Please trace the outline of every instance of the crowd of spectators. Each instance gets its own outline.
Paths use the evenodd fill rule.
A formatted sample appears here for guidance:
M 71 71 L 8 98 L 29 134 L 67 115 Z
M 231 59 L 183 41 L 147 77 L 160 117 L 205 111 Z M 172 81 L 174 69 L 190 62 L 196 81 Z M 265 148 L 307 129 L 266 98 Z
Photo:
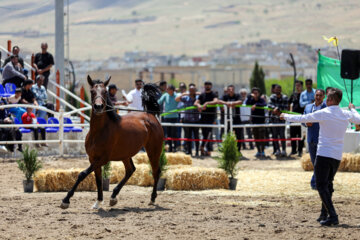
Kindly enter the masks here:
M 54 110 L 54 106 L 52 103 L 48 102 L 47 89 L 48 78 L 50 74 L 50 70 L 54 64 L 54 60 L 52 54 L 46 51 L 48 47 L 47 43 L 41 43 L 41 51 L 35 55 L 35 60 L 32 68 L 34 69 L 36 78 L 33 81 L 28 75 L 31 69 L 26 69 L 23 58 L 20 55 L 20 49 L 17 45 L 12 48 L 12 55 L 8 56 L 3 62 L 1 70 L 0 68 L 2 78 L 1 83 L 3 88 L 10 84 L 10 88 L 13 88 L 13 94 L 9 95 L 10 96 L 3 95 L 0 100 L 0 105 L 24 104 L 36 106 L 41 106 L 49 109 Z M 44 118 L 52 116 L 43 110 L 37 110 L 31 107 L 23 107 L 19 106 L 0 110 L 0 124 L 11 124 L 18 123 L 29 124 L 38 123 L 37 118 Z M 0 141 L 21 140 L 22 135 L 18 128 L 0 128 Z M 33 133 L 35 141 L 38 139 L 38 132 L 40 131 L 43 140 L 46 140 L 46 135 L 45 128 L 38 127 L 40 128 L 29 128 Z M 0 152 L 13 152 L 15 148 L 13 144 L 8 144 L 6 145 L 0 145 Z M 46 142 L 42 144 L 36 144 L 36 147 L 47 146 Z M 22 153 L 22 145 L 18 144 L 18 150 Z

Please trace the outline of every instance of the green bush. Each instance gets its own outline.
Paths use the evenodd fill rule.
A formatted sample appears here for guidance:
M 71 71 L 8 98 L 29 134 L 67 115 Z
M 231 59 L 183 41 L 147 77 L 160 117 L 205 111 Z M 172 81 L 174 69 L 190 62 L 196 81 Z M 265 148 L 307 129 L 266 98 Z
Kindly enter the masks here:
M 164 141 L 162 147 L 162 152 L 160 156 L 159 166 L 161 171 L 161 176 L 165 173 L 167 169 L 167 165 L 168 163 L 166 157 L 165 150 L 165 146 Z
M 102 175 L 103 179 L 109 179 L 111 174 L 111 162 L 109 161 L 108 163 L 103 166 L 102 167 Z
M 293 91 L 293 87 L 294 81 L 293 77 L 286 77 L 288 78 L 280 79 L 269 79 L 265 80 L 266 95 L 269 96 L 271 95 L 271 88 L 272 84 L 277 84 L 281 86 L 282 88 L 282 93 L 288 96 L 289 97 L 292 95 Z M 305 91 L 305 79 L 301 77 L 297 79 L 303 82 L 304 82 L 304 88 L 303 88 Z M 316 89 L 317 87 L 317 83 L 314 83 L 313 81 L 313 88 Z
M 237 141 L 236 136 L 232 133 L 228 133 L 223 140 L 219 147 L 220 156 L 215 158 L 218 162 L 218 167 L 225 170 L 228 175 L 232 178 L 237 175 L 236 174 L 236 165 L 240 160 L 241 154 L 238 150 L 237 145 Z
M 30 181 L 34 175 L 36 171 L 40 170 L 42 168 L 42 164 L 37 158 L 37 151 L 34 149 L 30 151 L 28 146 L 26 146 L 22 153 L 22 158 L 17 160 L 17 163 L 19 168 L 25 175 L 27 181 Z

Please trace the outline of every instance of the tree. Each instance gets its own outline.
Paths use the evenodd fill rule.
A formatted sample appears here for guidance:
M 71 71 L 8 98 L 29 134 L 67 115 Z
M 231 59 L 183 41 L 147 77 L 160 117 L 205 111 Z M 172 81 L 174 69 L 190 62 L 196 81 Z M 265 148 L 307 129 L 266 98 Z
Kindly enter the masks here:
M 265 94 L 266 93 L 265 82 L 265 74 L 262 68 L 262 66 L 261 68 L 256 60 L 255 64 L 250 80 L 250 88 L 257 87 L 261 90 L 261 92 Z

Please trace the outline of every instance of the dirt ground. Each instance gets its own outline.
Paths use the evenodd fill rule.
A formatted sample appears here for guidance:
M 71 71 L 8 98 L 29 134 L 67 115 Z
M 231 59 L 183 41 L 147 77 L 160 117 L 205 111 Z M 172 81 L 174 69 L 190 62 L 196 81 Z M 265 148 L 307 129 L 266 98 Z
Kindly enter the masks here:
M 151 188 L 126 185 L 119 194 L 119 202 L 115 207 L 109 207 L 110 192 L 104 192 L 104 203 L 100 210 L 92 210 L 91 206 L 96 200 L 96 192 L 76 192 L 68 210 L 59 209 L 60 202 L 66 193 L 36 193 L 24 194 L 22 186 L 23 174 L 18 170 L 15 162 L 8 159 L 0 159 L 1 170 L 0 179 L 0 239 L 360 239 L 360 173 L 338 173 L 336 177 L 334 201 L 340 218 L 340 225 L 332 228 L 320 227 L 316 220 L 319 214 L 320 201 L 316 192 L 310 189 L 309 182 L 312 172 L 304 172 L 301 168 L 298 158 L 255 160 L 252 151 L 242 151 L 248 159 L 239 163 L 238 185 L 236 191 L 222 190 L 190 191 L 165 191 L 159 193 L 155 206 L 148 206 L 151 192 Z M 57 159 L 47 157 L 43 159 L 45 168 L 58 168 L 87 167 L 88 163 L 86 158 L 78 159 L 67 158 Z M 216 160 L 210 159 L 195 159 L 193 165 L 199 166 L 216 167 Z M 116 185 L 111 185 L 111 190 Z

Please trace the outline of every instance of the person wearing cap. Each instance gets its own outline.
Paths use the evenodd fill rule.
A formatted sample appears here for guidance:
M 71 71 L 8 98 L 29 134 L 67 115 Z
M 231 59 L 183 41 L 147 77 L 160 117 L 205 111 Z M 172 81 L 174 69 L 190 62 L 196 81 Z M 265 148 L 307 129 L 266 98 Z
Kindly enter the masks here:
M 2 75 L 3 79 L 4 79 L 2 84 L 4 87 L 6 83 L 12 83 L 16 85 L 16 87 L 21 87 L 24 81 L 27 80 L 27 77 L 22 73 L 20 65 L 19 67 L 18 57 L 17 55 L 11 55 L 10 58 L 10 62 L 6 64 L 6 65 L 3 70 Z
M 139 79 L 136 79 L 135 82 L 135 89 L 131 90 L 127 95 L 126 97 L 130 107 L 134 108 L 138 110 L 143 110 L 142 101 L 142 97 L 141 99 L 143 84 L 144 86 L 143 80 Z
M 15 93 L 9 97 L 7 99 L 7 103 L 10 104 L 19 104 L 20 100 L 21 100 L 22 90 L 21 88 L 16 88 Z M 23 108 L 19 107 L 12 107 L 14 108 L 9 108 L 8 112 L 9 111 L 12 114 L 20 121 L 21 120 L 21 116 L 27 111 Z
M 42 75 L 37 75 L 36 78 L 36 84 L 34 84 L 31 89 L 31 90 L 35 96 L 36 101 L 40 107 L 41 106 L 46 107 L 47 97 L 47 92 L 44 86 L 43 87 L 44 76 Z M 38 110 L 36 110 L 35 113 L 37 117 L 45 118 L 45 117 L 47 113 L 46 111 Z
M 22 89 L 21 100 L 20 98 L 20 103 L 25 104 L 33 104 L 37 106 L 38 106 L 35 95 L 31 90 L 33 83 L 33 81 L 31 80 L 26 80 Z
M 109 97 L 111 101 L 114 106 L 118 105 L 122 105 L 126 106 L 129 104 L 125 101 L 118 101 L 116 95 L 116 94 L 118 90 L 117 86 L 115 84 L 111 84 L 108 86 L 109 96 Z

